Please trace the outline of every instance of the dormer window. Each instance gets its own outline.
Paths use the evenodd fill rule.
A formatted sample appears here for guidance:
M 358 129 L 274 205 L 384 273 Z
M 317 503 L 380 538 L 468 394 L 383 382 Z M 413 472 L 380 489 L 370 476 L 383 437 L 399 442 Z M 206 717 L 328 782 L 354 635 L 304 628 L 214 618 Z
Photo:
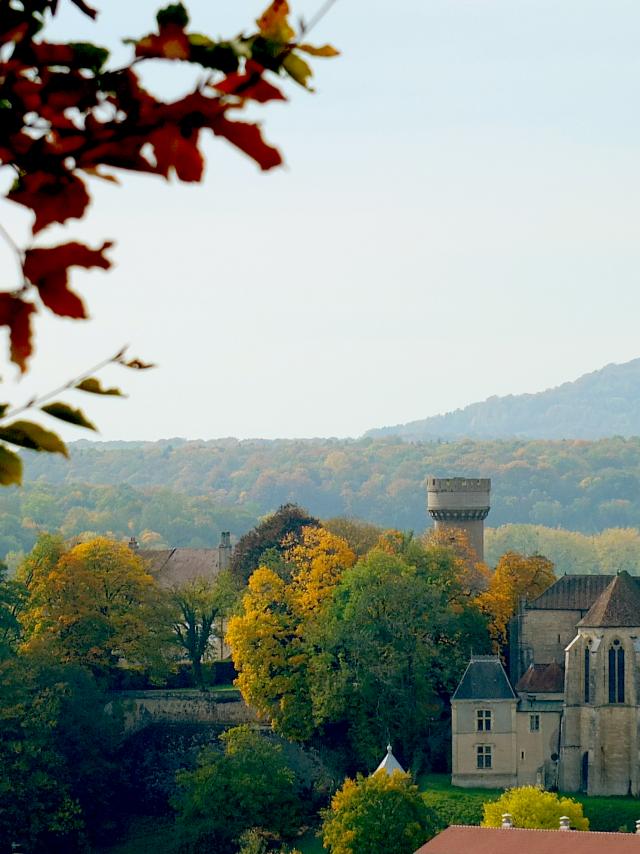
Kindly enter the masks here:
M 490 732 L 492 728 L 492 714 L 491 710 L 483 709 L 476 710 L 476 732 Z
M 609 649 L 608 656 L 608 677 L 609 703 L 625 703 L 625 689 L 624 685 L 625 677 L 625 656 L 624 649 L 619 640 L 614 640 Z

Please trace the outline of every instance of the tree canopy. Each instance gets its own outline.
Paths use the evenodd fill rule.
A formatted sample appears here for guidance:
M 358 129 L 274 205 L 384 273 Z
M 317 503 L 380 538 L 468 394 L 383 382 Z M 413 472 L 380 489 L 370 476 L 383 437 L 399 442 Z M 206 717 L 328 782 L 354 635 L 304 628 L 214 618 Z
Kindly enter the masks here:
M 410 776 L 397 771 L 390 775 L 380 771 L 368 777 L 359 776 L 354 780 L 348 778 L 332 799 L 330 808 L 325 811 L 322 829 L 322 839 L 325 846 L 333 854 L 411 854 L 435 833 L 435 820 Z

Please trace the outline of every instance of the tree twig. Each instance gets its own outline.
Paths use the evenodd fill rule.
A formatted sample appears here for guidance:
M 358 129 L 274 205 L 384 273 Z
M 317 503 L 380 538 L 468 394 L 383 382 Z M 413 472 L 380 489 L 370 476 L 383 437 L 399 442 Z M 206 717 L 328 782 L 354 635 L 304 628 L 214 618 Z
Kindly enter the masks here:
M 20 283 L 20 288 L 24 287 L 24 280 L 23 267 L 24 255 L 5 227 L 0 222 L 0 235 L 9 247 L 16 260 L 18 266 Z
M 318 10 L 311 18 L 308 23 L 303 23 L 301 27 L 301 35 L 306 36 L 327 14 L 338 0 L 326 0 Z
M 40 396 L 33 397 L 24 404 L 8 410 L 0 418 L 0 423 L 4 423 L 3 422 L 35 407 L 39 407 L 44 403 L 52 398 L 65 391 L 73 388 L 83 381 L 109 364 L 116 363 L 120 361 L 126 351 L 127 346 L 120 348 L 118 352 L 111 356 L 102 360 L 98 363 L 62 385 Z

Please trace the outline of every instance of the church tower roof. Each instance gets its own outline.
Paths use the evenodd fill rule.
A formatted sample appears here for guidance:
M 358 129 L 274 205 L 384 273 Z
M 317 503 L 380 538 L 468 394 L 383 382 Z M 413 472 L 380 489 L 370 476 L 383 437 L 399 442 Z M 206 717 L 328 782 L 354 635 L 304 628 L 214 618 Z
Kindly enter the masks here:
M 387 747 L 387 753 L 382 761 L 376 769 L 375 773 L 382 770 L 390 777 L 396 770 L 402 773 L 405 773 L 403 768 L 393 754 L 390 743 Z
M 640 589 L 635 581 L 626 571 L 622 571 L 614 578 L 596 600 L 584 618 L 577 625 L 581 627 L 597 627 L 602 628 L 613 627 L 635 627 L 640 626 Z

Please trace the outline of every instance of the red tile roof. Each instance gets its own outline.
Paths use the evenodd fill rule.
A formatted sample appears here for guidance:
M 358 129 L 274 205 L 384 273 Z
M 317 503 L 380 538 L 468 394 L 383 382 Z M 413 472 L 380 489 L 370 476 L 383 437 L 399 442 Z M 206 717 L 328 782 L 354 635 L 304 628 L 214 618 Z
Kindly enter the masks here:
M 548 664 L 531 664 L 515 686 L 516 691 L 532 693 L 562 693 L 564 690 L 564 668 L 555 662 Z
M 566 831 L 555 830 L 486 828 L 470 826 L 451 826 L 421 847 L 415 854 L 604 854 L 640 854 L 640 838 L 637 834 Z

